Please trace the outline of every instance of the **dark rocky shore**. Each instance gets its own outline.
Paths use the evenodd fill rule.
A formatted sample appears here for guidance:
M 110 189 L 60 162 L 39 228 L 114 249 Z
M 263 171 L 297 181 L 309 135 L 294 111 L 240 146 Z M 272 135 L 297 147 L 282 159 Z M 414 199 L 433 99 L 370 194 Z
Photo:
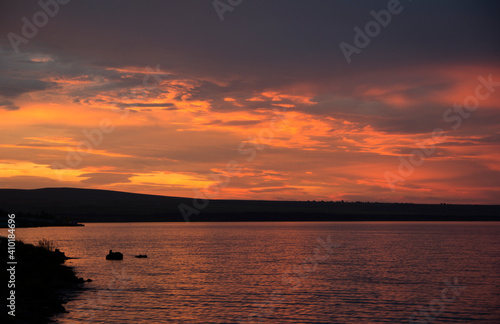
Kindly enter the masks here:
M 0 319 L 1 323 L 49 323 L 52 316 L 66 311 L 63 305 L 69 300 L 69 296 L 78 292 L 83 289 L 84 280 L 77 277 L 72 268 L 64 265 L 66 258 L 63 252 L 53 251 L 45 247 L 36 246 L 19 241 L 15 241 L 15 281 L 15 288 L 8 287 L 10 273 L 5 269 L 1 270 L 4 278 L 2 285 L 2 312 Z M 9 266 L 7 263 L 9 255 L 7 251 L 8 241 L 7 237 L 0 237 L 1 249 L 1 262 L 8 270 Z M 15 290 L 15 317 L 7 313 L 12 310 L 7 307 L 8 299 L 11 295 L 11 290 Z

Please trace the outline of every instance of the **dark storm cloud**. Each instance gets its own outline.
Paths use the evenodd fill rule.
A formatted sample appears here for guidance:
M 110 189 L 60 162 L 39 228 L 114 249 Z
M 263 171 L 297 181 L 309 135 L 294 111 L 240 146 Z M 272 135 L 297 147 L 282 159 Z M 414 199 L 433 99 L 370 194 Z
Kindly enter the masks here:
M 0 96 L 8 98 L 15 98 L 23 94 L 35 91 L 45 90 L 55 85 L 55 83 L 50 82 L 46 82 L 34 79 L 29 79 L 9 77 L 0 76 Z
M 428 84 L 428 76 L 394 75 L 389 72 L 412 67 L 446 64 L 496 64 L 500 45 L 495 31 L 500 29 L 500 22 L 496 17 L 500 4 L 496 1 L 401 1 L 402 12 L 392 16 L 391 21 L 360 53 L 353 55 L 351 65 L 347 63 L 339 47 L 341 41 L 353 44 L 355 26 L 362 28 L 373 19 L 369 11 L 387 10 L 388 1 L 245 1 L 231 12 L 226 12 L 224 22 L 220 21 L 211 1 L 79 1 L 73 0 L 69 4 L 60 6 L 59 11 L 27 44 L 20 44 L 19 66 L 25 69 L 29 63 L 37 70 L 38 66 L 21 55 L 25 51 L 45 53 L 55 58 L 45 66 L 53 72 L 76 77 L 84 75 L 102 77 L 106 82 L 69 93 L 78 100 L 84 100 L 104 91 L 121 91 L 140 84 L 142 76 L 131 74 L 124 78 L 123 73 L 106 68 L 132 66 L 159 65 L 163 71 L 172 71 L 176 74 L 162 76 L 162 80 L 177 77 L 203 78 L 185 100 L 210 100 L 212 109 L 220 111 L 266 108 L 272 107 L 273 102 L 245 102 L 244 107 L 223 100 L 227 96 L 240 100 L 248 99 L 249 94 L 298 83 L 311 83 L 320 91 L 313 106 L 305 105 L 296 107 L 311 114 L 345 116 L 373 116 L 382 123 L 394 123 L 380 126 L 388 130 L 409 127 L 408 132 L 424 126 L 411 126 L 419 120 L 400 122 L 401 112 L 374 98 L 363 98 L 352 92 L 362 84 L 391 85 L 411 81 L 415 85 L 393 92 L 409 99 L 429 96 L 452 86 L 449 81 L 439 80 Z M 31 18 L 40 8 L 36 1 L 25 0 L 10 3 L 0 15 L 0 29 L 21 34 L 21 16 Z M 5 96 L 11 98 L 25 92 L 44 89 L 52 85 L 43 81 L 28 79 L 5 80 L 0 90 Z M 6 36 L 0 42 L 6 52 L 12 48 Z M 222 85 L 213 80 L 227 81 Z
M 135 103 L 125 104 L 124 103 L 116 105 L 121 108 L 139 107 L 160 108 L 172 108 L 176 109 L 173 103 Z
M 489 136 L 486 136 L 478 140 L 479 142 L 483 143 L 496 144 L 500 144 L 500 133 L 496 133 Z
M 225 122 L 220 120 L 216 120 L 206 123 L 203 124 L 206 125 L 217 125 L 236 126 L 243 126 L 256 125 L 262 122 L 261 120 L 237 120 L 227 121 Z
M 353 63 L 347 64 L 338 44 L 343 41 L 352 44 L 355 26 L 363 28 L 368 21 L 374 20 L 369 11 L 387 9 L 387 1 L 269 1 L 263 0 L 245 1 L 232 12 L 227 12 L 224 22 L 220 21 L 210 1 L 140 1 L 105 1 L 90 0 L 72 2 L 61 7 L 59 13 L 27 44 L 20 45 L 21 52 L 34 48 L 62 56 L 71 56 L 107 66 L 159 64 L 165 69 L 185 72 L 193 74 L 227 77 L 244 75 L 248 78 L 256 77 L 276 82 L 289 82 L 303 79 L 324 78 L 336 73 L 350 73 L 367 69 L 383 69 L 389 66 L 421 65 L 431 62 L 440 63 L 480 61 L 485 62 L 495 61 L 500 48 L 496 33 L 500 26 L 497 14 L 500 8 L 498 1 L 401 1 L 402 13 L 392 16 L 390 24 L 381 31 L 361 53 L 353 56 Z M 31 17 L 39 8 L 35 1 L 24 0 L 9 4 L 1 15 L 1 30 L 21 34 L 21 16 Z M 10 45 L 4 36 L 1 43 Z
M 21 107 L 16 106 L 13 101 L 9 100 L 0 100 L 0 108 L 3 109 L 12 111 L 17 110 Z

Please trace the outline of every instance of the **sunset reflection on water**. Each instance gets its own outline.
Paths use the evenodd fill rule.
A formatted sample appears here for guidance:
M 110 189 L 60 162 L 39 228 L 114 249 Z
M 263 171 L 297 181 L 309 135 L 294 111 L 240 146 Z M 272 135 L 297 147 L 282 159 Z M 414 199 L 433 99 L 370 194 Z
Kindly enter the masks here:
M 19 229 L 19 237 L 27 242 L 35 242 L 41 238 L 49 238 L 69 256 L 78 258 L 66 261 L 68 265 L 74 266 L 79 276 L 93 279 L 86 289 L 66 305 L 68 312 L 57 317 L 59 323 L 256 323 L 340 323 L 407 322 L 413 312 L 428 308 L 431 301 L 438 299 L 446 284 L 455 278 L 466 287 L 454 301 L 444 303 L 442 311 L 436 316 L 431 314 L 434 322 L 468 323 L 472 321 L 492 323 L 500 318 L 499 305 L 500 277 L 499 273 L 500 227 L 497 223 L 336 222 L 320 223 L 305 222 L 301 223 L 124 223 L 87 224 L 83 227 L 67 227 Z M 124 253 L 124 261 L 108 261 L 104 258 L 109 248 Z M 147 259 L 135 259 L 136 254 L 148 254 Z

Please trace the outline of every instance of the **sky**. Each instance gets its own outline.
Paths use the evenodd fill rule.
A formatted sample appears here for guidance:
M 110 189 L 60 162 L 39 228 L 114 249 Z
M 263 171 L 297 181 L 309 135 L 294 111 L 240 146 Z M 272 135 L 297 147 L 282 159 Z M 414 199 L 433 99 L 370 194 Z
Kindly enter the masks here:
M 231 0 L 201 1 L 24 0 L 0 2 L 0 188 L 29 189 L 51 187 L 92 188 L 161 195 L 223 199 L 306 200 L 333 200 L 385 202 L 500 204 L 500 44 L 498 40 L 500 3 L 496 1 L 423 1 Z

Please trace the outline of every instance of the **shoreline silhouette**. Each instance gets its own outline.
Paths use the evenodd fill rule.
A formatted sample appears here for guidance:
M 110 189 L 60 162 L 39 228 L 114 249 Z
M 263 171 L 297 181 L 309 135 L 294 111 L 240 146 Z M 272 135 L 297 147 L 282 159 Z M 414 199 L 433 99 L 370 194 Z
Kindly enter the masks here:
M 73 294 L 85 289 L 82 283 L 92 281 L 77 277 L 73 268 L 64 264 L 65 260 L 70 259 L 59 249 L 52 250 L 52 242 L 45 240 L 37 246 L 25 243 L 16 239 L 15 244 L 16 260 L 22 260 L 15 267 L 15 285 L 10 289 L 2 289 L 2 298 L 6 301 L 13 288 L 15 292 L 14 307 L 10 310 L 16 317 L 3 312 L 2 317 L 10 320 L 14 319 L 20 323 L 48 323 L 53 316 L 66 312 L 64 304 L 68 302 Z M 1 246 L 6 250 L 8 238 L 0 235 Z M 7 252 L 3 250 L 0 259 L 4 265 L 7 261 Z

